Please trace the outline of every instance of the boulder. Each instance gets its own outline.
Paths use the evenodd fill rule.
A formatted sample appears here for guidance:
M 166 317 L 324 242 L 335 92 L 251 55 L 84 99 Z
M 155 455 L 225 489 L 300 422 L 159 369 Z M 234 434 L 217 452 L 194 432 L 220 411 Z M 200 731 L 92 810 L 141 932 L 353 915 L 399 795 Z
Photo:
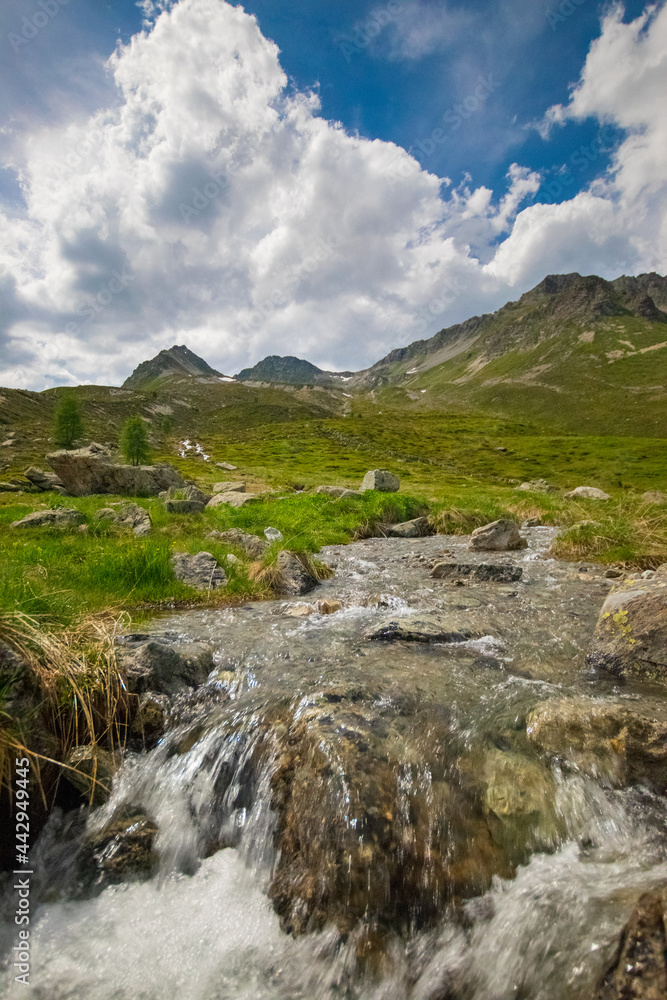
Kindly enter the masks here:
M 225 531 L 213 531 L 208 534 L 207 538 L 226 544 L 236 546 L 242 549 L 247 556 L 254 560 L 260 560 L 269 547 L 269 542 L 265 539 L 245 532 L 238 528 L 232 528 Z
M 276 574 L 272 582 L 274 589 L 278 594 L 299 596 L 309 592 L 319 585 L 319 581 L 295 554 L 286 550 L 282 550 L 278 554 L 275 566 Z
M 449 563 L 442 562 L 435 565 L 431 575 L 435 579 L 458 579 L 466 577 L 478 582 L 490 582 L 511 583 L 519 581 L 522 577 L 523 568 L 506 564 L 502 565 L 484 564 L 475 565 L 473 564 Z
M 51 472 L 47 472 L 31 465 L 24 473 L 26 479 L 41 491 L 54 491 L 64 493 L 65 491 L 63 483 L 55 473 Z
M 236 471 L 237 467 L 236 466 L 226 462 L 215 462 L 216 467 L 221 468 L 227 471 Z
M 407 641 L 448 643 L 453 642 L 463 642 L 481 635 L 455 616 L 432 613 L 423 613 L 392 618 L 375 627 L 366 634 L 366 639 L 390 641 L 403 640 Z
M 388 537 L 410 538 L 424 537 L 435 533 L 429 521 L 428 517 L 424 516 L 409 521 L 387 526 L 386 533 Z
M 547 493 L 555 493 L 559 492 L 558 487 L 548 483 L 545 479 L 538 479 L 533 481 L 525 482 L 515 488 L 519 491 Z
M 158 830 L 154 822 L 144 814 L 138 813 L 131 815 L 125 814 L 115 818 L 101 830 L 92 829 L 86 835 L 83 846 L 83 855 L 79 862 L 89 870 L 81 874 L 88 875 L 96 885 L 124 882 L 140 877 L 149 878 L 158 867 L 159 857 L 153 846 Z
M 47 460 L 71 496 L 82 496 L 92 494 L 109 494 L 143 496 L 156 496 L 162 491 L 171 488 L 184 488 L 186 484 L 173 466 L 166 464 L 147 466 L 120 465 L 113 462 L 108 452 L 99 445 L 93 444 L 87 447 L 70 451 L 61 450 L 47 456 Z
M 169 715 L 169 697 L 165 694 L 158 693 L 154 691 L 148 691 L 140 696 L 138 706 L 131 725 L 131 730 L 134 735 L 141 738 L 145 746 L 149 748 L 155 745 L 164 733 L 166 728 Z
M 611 499 L 610 495 L 598 488 L 587 486 L 582 486 L 576 488 L 570 492 L 565 494 L 566 497 L 571 498 L 586 498 L 603 500 L 607 500 Z
M 262 500 L 261 496 L 254 494 L 234 492 L 225 492 L 213 496 L 206 506 L 209 508 L 214 508 L 224 504 L 237 508 L 249 503 Z
M 246 484 L 243 482 L 236 482 L 231 481 L 227 482 L 219 482 L 213 486 L 213 495 L 232 492 L 245 493 L 246 491 Z
M 602 979 L 592 1000 L 663 1000 L 667 995 L 667 952 L 665 946 L 667 922 L 667 889 L 663 887 L 644 893 L 638 901 L 622 933 L 613 963 Z
M 645 502 L 655 504 L 662 504 L 667 503 L 667 495 L 659 491 L 648 491 L 642 494 L 641 499 Z
M 628 578 L 615 586 L 605 600 L 596 626 L 595 635 L 587 660 L 588 665 L 620 677 L 645 676 L 667 683 L 667 578 L 658 571 L 652 579 Z
M 178 514 L 203 514 L 207 505 L 197 500 L 183 499 L 168 499 L 164 501 L 164 505 L 167 512 Z
M 514 521 L 501 519 L 475 529 L 472 533 L 469 544 L 470 550 L 487 550 L 500 551 L 521 549 L 527 547 L 527 541 L 520 535 L 518 526 Z
M 211 553 L 204 551 L 192 555 L 183 553 L 177 553 L 172 556 L 171 562 L 176 578 L 189 586 L 202 590 L 216 589 L 227 584 L 227 578 L 225 573 Z
M 0 492 L 22 492 L 20 486 L 10 482 L 0 482 Z
M 643 704 L 639 707 L 612 700 L 593 701 L 587 697 L 552 698 L 538 705 L 529 715 L 527 721 L 527 732 L 529 740 L 540 749 L 589 775 L 620 787 L 635 783 L 648 784 L 661 792 L 667 780 L 667 723 L 655 719 Z
M 162 694 L 172 694 L 186 687 L 194 687 L 205 683 L 214 666 L 212 647 L 205 643 L 197 642 L 174 644 L 151 638 L 139 637 L 136 642 L 131 641 L 119 651 L 119 661 L 126 678 L 128 690 L 136 695 L 150 692 Z
M 116 757 L 108 751 L 96 745 L 84 745 L 74 747 L 68 754 L 65 760 L 67 766 L 66 775 L 70 783 L 94 806 L 100 805 L 106 801 L 111 790 L 113 776 L 122 763 L 120 757 Z
M 327 485 L 321 485 L 316 488 L 316 493 L 323 494 L 336 498 L 340 498 L 343 494 L 351 492 L 345 488 Z
M 11 528 L 42 527 L 50 527 L 65 528 L 85 524 L 86 518 L 79 510 L 63 508 L 36 511 L 11 524 Z
M 152 524 L 149 512 L 138 504 L 129 503 L 100 509 L 94 514 L 94 520 L 109 521 L 115 524 L 131 528 L 134 534 L 140 537 L 149 534 Z
M 400 478 L 387 470 L 376 469 L 366 473 L 360 487 L 361 491 L 375 490 L 381 492 L 397 492 L 400 488 Z

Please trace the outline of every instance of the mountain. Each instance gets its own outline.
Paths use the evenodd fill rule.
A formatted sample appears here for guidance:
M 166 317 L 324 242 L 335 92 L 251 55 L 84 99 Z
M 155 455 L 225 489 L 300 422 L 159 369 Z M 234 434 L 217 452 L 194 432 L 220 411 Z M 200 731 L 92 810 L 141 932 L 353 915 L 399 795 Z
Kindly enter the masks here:
M 353 376 L 354 372 L 330 372 L 324 371 L 307 361 L 291 356 L 268 356 L 251 368 L 244 369 L 234 377 L 239 381 L 246 381 L 288 384 L 311 385 L 325 385 L 334 386 L 336 382 Z
M 223 377 L 219 373 L 184 345 L 176 346 L 163 350 L 152 359 L 141 363 L 126 380 L 121 388 L 128 389 L 140 389 L 157 379 L 172 376 Z

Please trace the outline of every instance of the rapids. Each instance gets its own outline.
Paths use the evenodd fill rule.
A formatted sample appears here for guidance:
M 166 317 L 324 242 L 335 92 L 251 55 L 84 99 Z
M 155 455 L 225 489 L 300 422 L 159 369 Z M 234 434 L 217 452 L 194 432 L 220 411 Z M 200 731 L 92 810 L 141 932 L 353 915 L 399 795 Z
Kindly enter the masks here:
M 585 669 L 584 656 L 609 583 L 595 567 L 561 563 L 548 557 L 552 528 L 527 529 L 530 547 L 518 553 L 468 553 L 465 538 L 446 536 L 414 540 L 373 540 L 325 549 L 320 556 L 336 573 L 304 600 L 341 600 L 343 609 L 331 615 L 290 616 L 296 601 L 271 601 L 222 610 L 194 610 L 157 617 L 152 629 L 214 645 L 216 669 L 205 686 L 176 700 L 172 726 L 153 750 L 128 752 L 108 802 L 88 816 L 54 815 L 30 855 L 36 874 L 29 987 L 14 982 L 8 958 L 0 968 L 0 997 L 34 1000 L 530 1000 L 586 1000 L 613 953 L 618 935 L 640 893 L 667 880 L 666 799 L 647 786 L 618 787 L 534 750 L 526 736 L 526 716 L 537 705 L 569 694 L 595 702 L 612 698 L 636 705 L 650 697 L 654 713 L 667 719 L 667 698 L 647 682 L 619 687 Z M 147 877 L 86 878 L 83 844 L 123 816 L 146 816 L 158 828 L 152 847 L 156 864 Z M 451 644 L 369 641 L 366 634 L 386 617 L 426 611 L 444 613 L 471 628 L 476 638 Z M 521 565 L 524 577 L 516 584 L 432 580 L 430 566 L 439 559 Z M 9 890 L 2 901 L 0 951 L 8 957 L 14 940 Z

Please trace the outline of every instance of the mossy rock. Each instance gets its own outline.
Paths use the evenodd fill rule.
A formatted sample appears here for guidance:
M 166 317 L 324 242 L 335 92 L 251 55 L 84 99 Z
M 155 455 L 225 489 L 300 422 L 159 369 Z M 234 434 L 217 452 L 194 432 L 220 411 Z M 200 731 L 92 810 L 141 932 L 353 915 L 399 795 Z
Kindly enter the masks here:
M 653 580 L 628 579 L 614 588 L 605 601 L 597 623 L 593 645 L 587 657 L 587 663 L 597 669 L 601 669 L 619 677 L 642 676 L 667 683 L 667 580 L 658 574 Z

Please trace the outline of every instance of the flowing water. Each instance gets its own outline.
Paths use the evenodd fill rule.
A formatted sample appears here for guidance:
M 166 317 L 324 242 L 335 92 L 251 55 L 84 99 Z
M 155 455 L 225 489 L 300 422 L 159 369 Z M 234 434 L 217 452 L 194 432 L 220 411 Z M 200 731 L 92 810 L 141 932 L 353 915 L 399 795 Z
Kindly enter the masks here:
M 31 856 L 36 878 L 30 986 L 15 984 L 8 963 L 0 969 L 0 996 L 36 1000 L 508 1000 L 585 1000 L 592 990 L 640 893 L 667 880 L 666 800 L 655 787 L 621 787 L 538 752 L 527 737 L 526 718 L 535 706 L 563 696 L 651 705 L 657 717 L 667 718 L 663 694 L 647 686 L 619 688 L 586 670 L 584 656 L 609 583 L 597 571 L 550 560 L 551 528 L 528 529 L 529 550 L 490 558 L 466 552 L 466 539 L 373 540 L 323 550 L 336 575 L 304 600 L 337 599 L 344 607 L 334 614 L 293 617 L 295 602 L 273 601 L 222 610 L 194 610 L 159 618 L 153 630 L 213 644 L 217 668 L 206 686 L 176 700 L 169 731 L 152 750 L 128 752 L 108 802 L 89 816 L 54 815 Z M 475 634 L 468 642 L 434 643 L 370 641 L 366 634 L 386 618 L 436 610 Z M 115 824 L 157 831 L 149 846 L 154 867 L 111 877 L 114 839 L 91 859 L 90 843 Z M 508 563 L 523 567 L 523 579 L 513 584 L 438 581 L 429 576 L 432 563 L 441 560 Z M 0 945 L 9 954 L 15 929 L 5 921 Z

